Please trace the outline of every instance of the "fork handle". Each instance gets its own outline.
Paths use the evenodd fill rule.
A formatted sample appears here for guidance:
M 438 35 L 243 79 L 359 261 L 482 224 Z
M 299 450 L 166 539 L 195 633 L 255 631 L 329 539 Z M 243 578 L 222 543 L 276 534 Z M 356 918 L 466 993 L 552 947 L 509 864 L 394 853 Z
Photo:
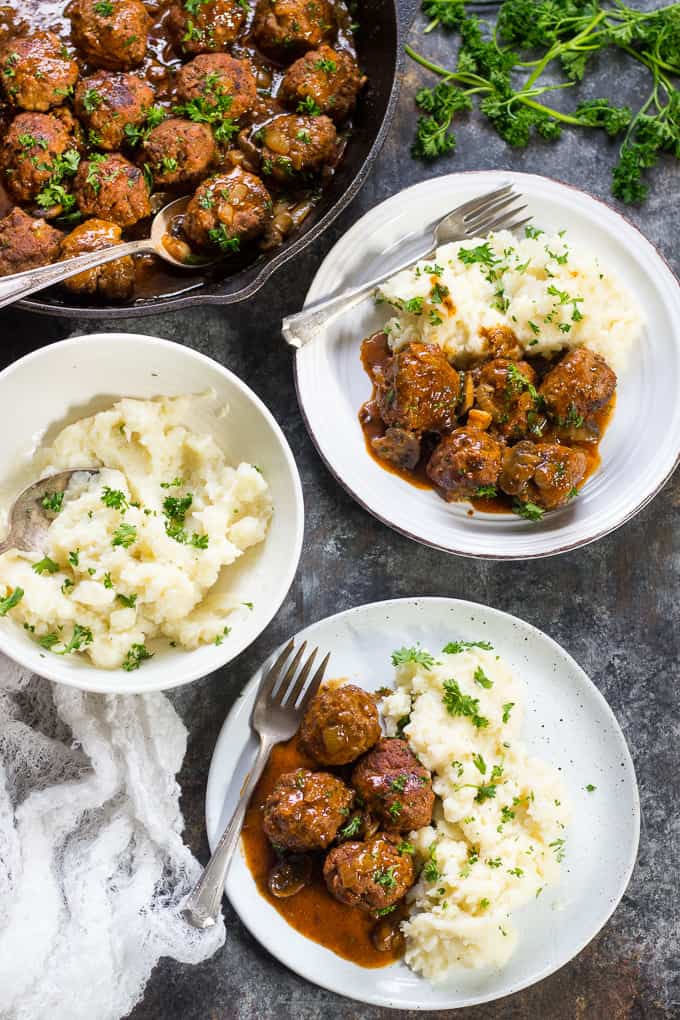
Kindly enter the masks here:
M 383 282 L 422 259 L 430 257 L 434 254 L 435 248 L 430 248 L 420 255 L 412 256 L 406 261 L 390 269 L 386 272 L 356 287 L 344 290 L 339 295 L 315 303 L 294 314 L 284 318 L 282 324 L 282 334 L 287 343 L 293 347 L 300 348 L 318 336 L 327 325 L 340 315 L 363 301 L 367 295 Z
M 261 736 L 259 750 L 240 794 L 239 800 L 213 854 L 198 881 L 189 895 L 182 911 L 184 918 L 196 928 L 205 929 L 215 925 L 219 917 L 224 888 L 230 864 L 237 846 L 251 795 L 264 769 L 275 741 Z

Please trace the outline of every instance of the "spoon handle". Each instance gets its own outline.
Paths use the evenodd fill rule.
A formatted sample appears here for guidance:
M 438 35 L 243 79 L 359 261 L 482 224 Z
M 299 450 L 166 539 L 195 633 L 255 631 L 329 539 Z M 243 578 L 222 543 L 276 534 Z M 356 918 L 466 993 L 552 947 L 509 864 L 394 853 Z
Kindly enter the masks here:
M 0 278 L 0 308 L 12 303 L 30 294 L 60 282 L 78 273 L 128 255 L 155 251 L 150 238 L 136 241 L 124 243 L 81 255 L 59 262 L 23 272 Z

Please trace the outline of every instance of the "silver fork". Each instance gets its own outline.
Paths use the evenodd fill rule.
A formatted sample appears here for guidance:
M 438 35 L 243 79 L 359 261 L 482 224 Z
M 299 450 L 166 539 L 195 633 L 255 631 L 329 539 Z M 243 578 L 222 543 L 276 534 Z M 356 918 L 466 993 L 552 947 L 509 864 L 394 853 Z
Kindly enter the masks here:
M 313 650 L 300 669 L 300 665 L 306 646 L 306 641 L 300 645 L 281 680 L 281 674 L 295 647 L 292 639 L 268 671 L 262 677 L 251 716 L 251 726 L 259 737 L 259 751 L 240 794 L 238 802 L 211 859 L 187 899 L 181 914 L 195 927 L 203 929 L 216 925 L 229 866 L 238 843 L 249 800 L 262 773 L 274 745 L 291 738 L 297 730 L 307 706 L 321 684 L 330 656 L 329 652 L 307 685 L 307 681 L 319 648 Z
M 515 192 L 512 185 L 507 185 L 482 195 L 461 205 L 427 228 L 433 234 L 427 250 L 403 263 L 393 267 L 387 272 L 356 287 L 345 290 L 336 296 L 311 305 L 299 312 L 283 319 L 282 332 L 285 339 L 292 347 L 300 348 L 318 336 L 325 327 L 338 316 L 358 304 L 378 286 L 397 273 L 411 266 L 421 259 L 432 257 L 437 247 L 443 244 L 485 234 L 492 230 L 506 229 L 513 230 L 525 225 L 532 218 L 516 219 L 528 206 L 515 204 L 523 200 L 523 196 Z

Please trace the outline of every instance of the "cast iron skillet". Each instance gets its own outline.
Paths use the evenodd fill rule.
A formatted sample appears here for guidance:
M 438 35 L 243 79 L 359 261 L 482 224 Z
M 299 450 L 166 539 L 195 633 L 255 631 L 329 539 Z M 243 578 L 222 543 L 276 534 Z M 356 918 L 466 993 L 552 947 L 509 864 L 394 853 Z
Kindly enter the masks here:
M 403 41 L 411 22 L 416 0 L 359 0 L 357 17 L 360 27 L 356 38 L 359 62 L 368 75 L 368 86 L 362 95 L 354 118 L 351 142 L 336 174 L 326 187 L 320 201 L 288 244 L 262 255 L 251 264 L 221 279 L 202 278 L 200 274 L 178 278 L 178 287 L 184 288 L 182 293 L 142 298 L 123 304 L 88 304 L 60 288 L 52 288 L 20 303 L 20 307 L 38 313 L 71 318 L 95 318 L 120 319 L 159 313 L 201 303 L 220 305 L 234 304 L 254 295 L 274 272 L 304 249 L 330 224 L 355 196 L 363 184 L 381 149 L 396 106 L 403 60 Z

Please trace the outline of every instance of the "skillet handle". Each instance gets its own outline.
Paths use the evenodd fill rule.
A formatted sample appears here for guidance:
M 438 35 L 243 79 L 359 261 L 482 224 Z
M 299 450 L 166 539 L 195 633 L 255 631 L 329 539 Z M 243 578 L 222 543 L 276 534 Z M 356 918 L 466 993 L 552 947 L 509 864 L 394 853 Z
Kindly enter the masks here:
M 0 308 L 22 299 L 28 295 L 53 285 L 79 273 L 125 256 L 139 253 L 156 251 L 149 239 L 116 245 L 81 255 L 59 262 L 23 272 L 0 278 Z

